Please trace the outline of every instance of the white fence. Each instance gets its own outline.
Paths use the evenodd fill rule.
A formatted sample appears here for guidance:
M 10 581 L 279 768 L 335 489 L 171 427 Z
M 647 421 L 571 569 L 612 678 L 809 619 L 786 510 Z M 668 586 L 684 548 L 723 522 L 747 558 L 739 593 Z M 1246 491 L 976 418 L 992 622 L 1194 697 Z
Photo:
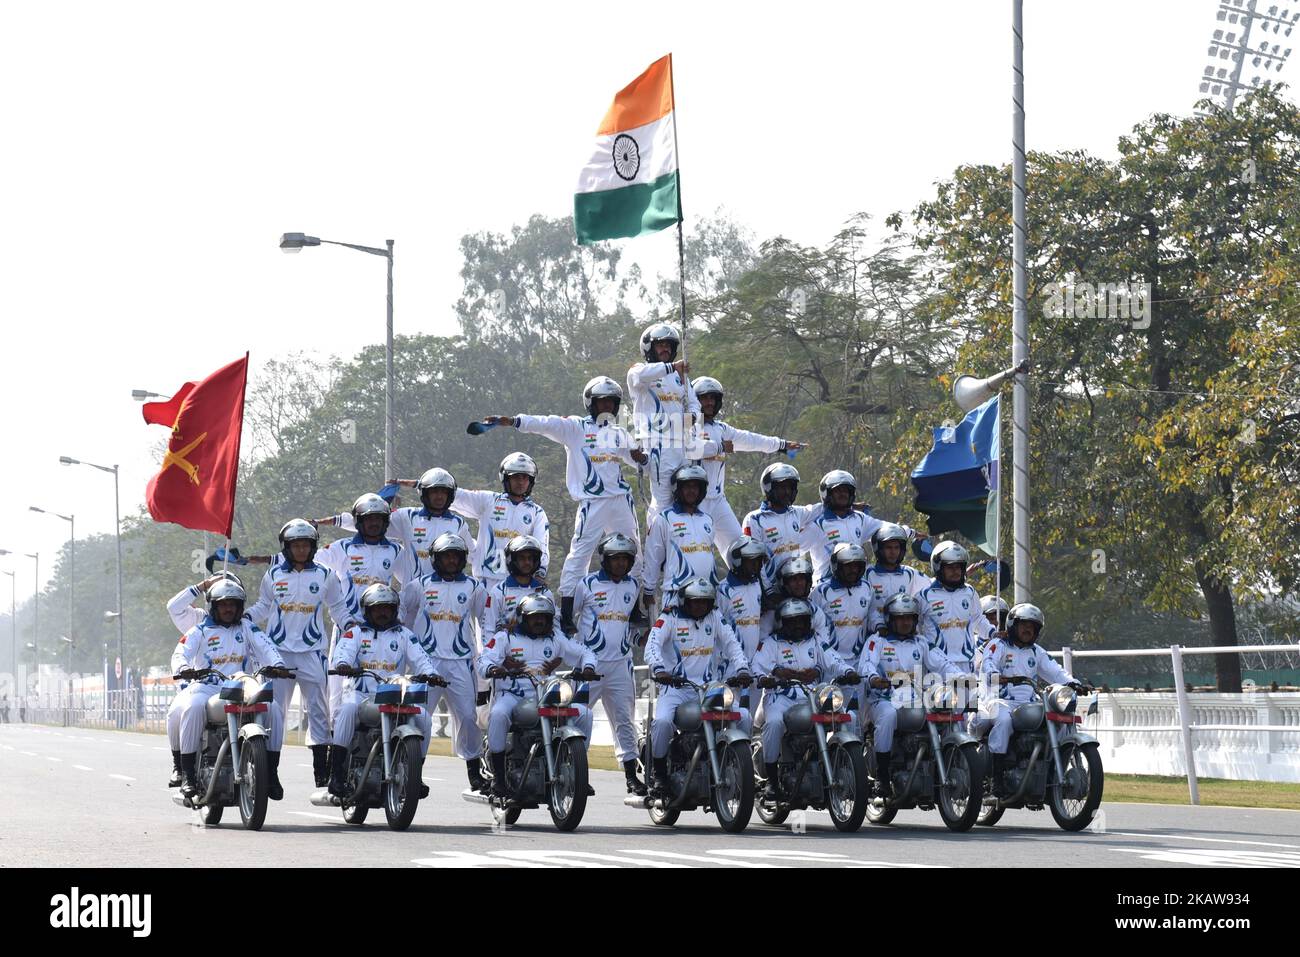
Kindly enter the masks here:
M 1074 658 L 1170 656 L 1175 686 L 1175 693 L 1100 694 L 1097 719 L 1089 719 L 1084 728 L 1100 739 L 1105 767 L 1117 773 L 1176 774 L 1187 776 L 1191 804 L 1199 803 L 1198 776 L 1300 783 L 1300 693 L 1247 692 L 1240 694 L 1187 694 L 1181 658 L 1185 655 L 1295 651 L 1300 645 L 1270 645 L 1185 648 L 1175 645 L 1167 649 L 1090 650 L 1074 651 L 1069 646 L 1051 655 L 1062 658 L 1066 670 L 1071 670 Z

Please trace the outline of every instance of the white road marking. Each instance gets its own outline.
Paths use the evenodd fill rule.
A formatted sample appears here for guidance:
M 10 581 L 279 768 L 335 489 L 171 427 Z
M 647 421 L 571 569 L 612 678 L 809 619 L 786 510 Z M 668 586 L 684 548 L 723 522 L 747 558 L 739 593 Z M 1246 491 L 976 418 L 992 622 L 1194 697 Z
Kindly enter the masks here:
M 110 778 L 126 781 L 135 781 L 135 778 L 124 775 L 113 773 L 109 774 Z
M 153 750 L 159 751 L 163 751 L 165 752 L 171 750 L 167 748 L 154 746 Z
M 94 769 L 89 767 L 77 764 L 79 765 L 73 765 L 73 768 L 85 771 L 93 771 Z
M 460 851 L 436 852 L 439 857 L 413 859 L 411 863 L 420 866 L 435 868 L 464 868 L 487 867 L 495 868 L 503 866 L 535 868 L 556 867 L 560 865 L 532 861 L 505 859 L 489 855 Z
M 1132 832 L 1105 832 L 1118 836 L 1127 836 L 1152 840 L 1167 839 L 1221 843 L 1256 846 L 1286 848 L 1300 850 L 1300 845 L 1267 842 L 1249 841 L 1183 835 L 1163 834 L 1147 834 Z
M 47 760 L 61 763 L 63 759 L 56 757 L 46 755 Z
M 19 753 L 29 756 L 39 756 L 34 752 L 24 750 Z
M 341 824 L 347 823 L 342 820 L 341 815 L 329 815 L 313 812 L 295 811 L 288 812 L 295 815 L 322 819 Z
M 1300 854 L 1288 854 L 1272 852 L 1242 851 L 1227 849 L 1175 849 L 1111 848 L 1119 852 L 1139 855 L 1147 860 L 1187 865 L 1197 865 L 1213 867 L 1300 867 Z
M 724 861 L 702 855 L 688 854 L 674 852 L 650 850 L 620 849 L 624 853 L 670 858 L 715 864 L 729 864 L 733 866 L 753 868 L 774 868 L 782 865 L 763 862 L 739 860 Z

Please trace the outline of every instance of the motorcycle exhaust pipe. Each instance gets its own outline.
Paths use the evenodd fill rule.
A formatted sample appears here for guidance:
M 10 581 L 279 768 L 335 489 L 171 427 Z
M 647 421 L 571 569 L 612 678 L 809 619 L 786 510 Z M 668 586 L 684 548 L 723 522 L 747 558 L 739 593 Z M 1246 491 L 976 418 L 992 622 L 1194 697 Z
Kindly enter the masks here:
M 1039 740 L 1034 746 L 1024 776 L 1016 793 L 1005 800 L 999 799 L 997 803 L 998 809 L 1004 809 L 1020 800 L 1028 786 L 1031 774 L 1037 761 L 1041 757 L 1043 746 Z

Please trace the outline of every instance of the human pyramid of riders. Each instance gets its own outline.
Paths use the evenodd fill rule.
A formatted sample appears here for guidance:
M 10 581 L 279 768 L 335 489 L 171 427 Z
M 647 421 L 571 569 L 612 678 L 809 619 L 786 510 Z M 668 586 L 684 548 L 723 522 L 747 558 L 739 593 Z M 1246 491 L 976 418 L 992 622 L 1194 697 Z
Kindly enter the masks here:
M 378 494 L 362 494 L 346 514 L 287 521 L 252 605 L 236 575 L 225 571 L 181 591 L 167 607 L 181 633 L 171 665 L 181 687 L 167 715 L 175 788 L 196 807 L 203 799 L 196 765 L 215 696 L 232 673 L 259 667 L 274 689 L 265 712 L 268 798 L 284 797 L 277 773 L 284 736 L 284 712 L 296 682 L 304 705 L 316 787 L 338 805 L 357 797 L 349 758 L 359 723 L 375 724 L 375 696 L 394 682 L 424 683 L 429 691 L 414 708 L 394 708 L 423 739 L 419 762 L 428 753 L 433 710 L 445 698 L 457 757 L 465 761 L 470 790 L 500 808 L 518 801 L 507 775 L 508 738 L 539 711 L 589 742 L 594 705 L 602 703 L 632 802 L 658 811 L 658 824 L 673 807 L 700 806 L 736 817 L 736 799 L 752 801 L 771 824 L 805 777 L 818 786 L 817 748 L 832 766 L 851 740 L 871 776 L 841 779 L 827 766 L 829 804 L 834 815 L 835 790 L 864 788 L 858 802 L 888 803 L 908 766 L 895 767 L 899 708 L 956 694 L 952 728 L 984 742 L 995 776 L 1006 766 L 1014 709 L 1037 698 L 1038 680 L 1090 692 L 1036 644 L 1045 620 L 1039 608 L 978 594 L 966 580 L 971 555 L 958 542 L 942 541 L 930 551 L 932 578 L 903 563 L 908 543 L 926 536 L 858 508 L 855 477 L 837 468 L 821 478 L 819 504 L 796 505 L 800 473 L 786 460 L 767 465 L 761 476 L 762 503 L 738 521 L 725 495 L 727 459 L 737 452 L 795 453 L 802 443 L 739 429 L 722 420 L 723 384 L 707 375 L 690 380 L 676 329 L 657 323 L 640 336 L 643 359 L 627 370 L 627 389 L 600 375 L 583 389 L 584 415 L 492 415 L 477 424 L 477 433 L 501 426 L 543 436 L 566 448 L 566 490 L 579 505 L 555 600 L 547 585 L 550 523 L 533 495 L 538 469 L 530 455 L 513 451 L 499 464 L 501 490 L 463 490 L 443 467 L 389 485 L 415 488 L 421 505 L 397 508 Z M 737 757 L 712 767 L 713 788 L 696 805 L 683 804 L 679 736 L 701 722 L 718 720 L 707 746 Z M 645 733 L 638 725 L 632 654 L 639 643 L 658 691 Z M 782 742 L 809 729 L 805 705 L 830 714 L 820 743 L 801 755 Z M 644 548 L 625 465 L 650 483 Z M 319 524 L 355 532 L 321 547 Z M 631 396 L 633 429 L 616 420 L 625 396 Z M 556 776 L 550 749 L 538 773 Z M 580 806 L 590 794 L 583 761 Z M 763 692 L 750 709 L 749 685 Z

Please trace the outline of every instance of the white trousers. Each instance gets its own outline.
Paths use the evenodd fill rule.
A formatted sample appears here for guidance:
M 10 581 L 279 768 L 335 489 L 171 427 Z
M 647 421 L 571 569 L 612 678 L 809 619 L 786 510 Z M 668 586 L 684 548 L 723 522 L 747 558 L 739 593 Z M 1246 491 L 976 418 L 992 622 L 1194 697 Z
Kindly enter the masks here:
M 717 495 L 705 499 L 699 509 L 712 519 L 715 546 L 725 565 L 727 558 L 727 550 L 744 532 L 729 502 L 725 496 Z
M 479 758 L 481 750 L 481 732 L 477 722 L 476 709 L 477 679 L 471 658 L 458 659 L 438 658 L 436 662 L 439 675 L 448 681 L 448 687 L 430 686 L 426 709 L 430 714 L 435 711 L 440 700 L 446 699 L 452 723 L 454 748 L 457 757 L 467 761 Z M 431 737 L 426 734 L 424 747 L 427 755 Z
M 628 495 L 583 500 L 579 505 L 573 535 L 561 575 L 559 594 L 564 597 L 570 597 L 575 593 L 578 583 L 588 572 L 598 544 L 605 535 L 614 532 L 621 532 L 638 544 L 637 554 L 631 574 L 639 580 L 643 561 L 640 536 L 637 524 L 632 496 Z
M 599 662 L 597 667 L 602 679 L 590 683 L 590 708 L 594 710 L 598 702 L 603 705 L 604 713 L 610 722 L 615 742 L 615 755 L 620 764 L 636 757 L 637 727 L 635 717 L 635 688 L 633 678 L 633 664 L 630 657 Z
M 280 705 L 282 712 L 287 714 L 291 704 L 294 685 L 298 685 L 308 720 L 307 744 L 311 746 L 330 743 L 330 718 L 327 702 L 327 658 L 321 649 L 298 652 L 281 650 L 281 655 L 285 662 L 285 666 L 296 670 L 296 677 L 292 679 L 273 679 L 274 699 Z M 269 746 L 270 750 L 282 750 L 285 722 L 281 722 L 278 739 L 273 737 Z

